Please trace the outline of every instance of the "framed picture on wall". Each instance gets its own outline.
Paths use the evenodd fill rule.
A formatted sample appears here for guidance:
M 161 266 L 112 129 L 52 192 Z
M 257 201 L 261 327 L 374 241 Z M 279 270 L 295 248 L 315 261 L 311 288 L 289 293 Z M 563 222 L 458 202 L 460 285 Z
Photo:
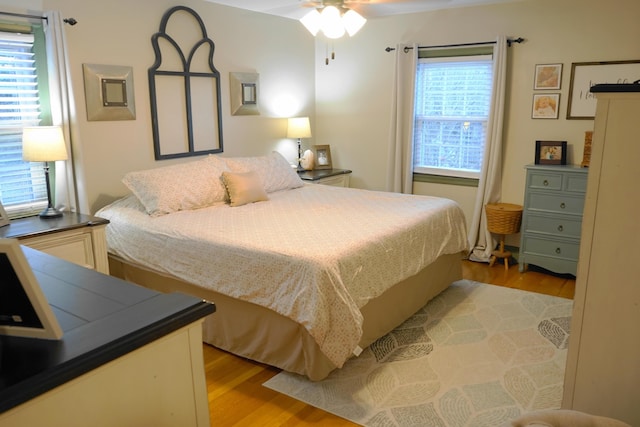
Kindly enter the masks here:
M 640 60 L 624 60 L 625 61 L 592 62 L 572 63 L 571 70 L 569 93 L 569 100 L 567 108 L 567 119 L 576 119 L 591 120 L 595 118 L 596 104 L 596 97 L 590 91 L 591 87 L 597 84 L 601 84 L 632 83 L 638 79 L 640 75 Z
M 560 97 L 559 93 L 550 94 L 545 93 L 545 94 L 533 94 L 532 118 L 537 119 L 557 119 L 559 107 Z
M 566 165 L 567 159 L 567 141 L 536 141 L 535 150 L 535 164 L 550 165 Z
M 559 90 L 561 85 L 562 64 L 539 64 L 535 66 L 534 90 L 546 89 Z
M 315 169 L 332 169 L 332 165 L 331 154 L 329 145 L 313 145 L 312 150 L 314 155 L 315 165 Z

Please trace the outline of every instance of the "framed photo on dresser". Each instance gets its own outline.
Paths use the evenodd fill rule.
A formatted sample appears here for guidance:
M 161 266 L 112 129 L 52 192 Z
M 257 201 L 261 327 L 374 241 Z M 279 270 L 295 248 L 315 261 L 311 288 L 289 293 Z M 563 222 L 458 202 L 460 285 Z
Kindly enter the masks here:
M 330 146 L 328 145 L 315 145 L 311 148 L 314 154 L 315 164 L 315 169 L 331 169 L 333 168 L 332 164 Z
M 536 141 L 535 152 L 535 164 L 548 165 L 566 165 L 567 159 L 567 141 Z

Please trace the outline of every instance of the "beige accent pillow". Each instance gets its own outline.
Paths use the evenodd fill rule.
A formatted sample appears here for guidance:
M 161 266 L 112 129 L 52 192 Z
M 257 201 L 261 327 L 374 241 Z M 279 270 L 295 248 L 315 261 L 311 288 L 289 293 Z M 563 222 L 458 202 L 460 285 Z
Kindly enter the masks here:
M 146 170 L 130 172 L 123 177 L 122 181 L 137 197 L 143 205 L 147 213 L 152 216 L 159 216 L 183 210 L 190 210 L 209 206 L 219 202 L 224 202 L 226 192 L 221 180 L 222 169 L 227 167 L 221 163 L 216 164 L 207 159 L 198 160 Z
M 222 173 L 222 180 L 227 190 L 231 207 L 235 207 L 255 202 L 269 200 L 261 182 L 256 173 L 251 171 L 247 172 L 230 172 L 226 171 Z

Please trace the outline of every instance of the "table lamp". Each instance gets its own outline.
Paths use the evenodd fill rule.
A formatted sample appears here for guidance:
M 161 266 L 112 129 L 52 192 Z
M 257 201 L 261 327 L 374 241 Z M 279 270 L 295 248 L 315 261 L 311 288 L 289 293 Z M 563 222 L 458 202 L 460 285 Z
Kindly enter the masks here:
M 298 150 L 298 170 L 304 170 L 301 165 L 302 152 L 301 151 L 301 139 L 311 137 L 310 123 L 308 117 L 299 117 L 295 118 L 288 118 L 288 125 L 287 138 L 297 138 Z
M 38 215 L 42 218 L 54 218 L 62 216 L 62 212 L 53 207 L 50 184 L 49 171 L 49 162 L 61 160 L 66 160 L 68 157 L 61 127 L 57 126 L 37 126 L 33 127 L 24 127 L 22 142 L 23 160 L 31 162 L 43 162 L 46 183 L 48 206 Z

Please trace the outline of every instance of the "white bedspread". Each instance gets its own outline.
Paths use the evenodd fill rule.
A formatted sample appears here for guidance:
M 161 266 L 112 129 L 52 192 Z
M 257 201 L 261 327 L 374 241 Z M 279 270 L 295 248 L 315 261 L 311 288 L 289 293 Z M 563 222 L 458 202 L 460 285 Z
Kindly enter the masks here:
M 447 199 L 308 184 L 301 188 L 270 193 L 268 201 L 235 207 L 224 204 L 196 210 L 184 211 L 153 218 L 147 215 L 135 196 L 126 197 L 100 210 L 96 215 L 110 220 L 107 230 L 108 250 L 122 258 L 229 296 L 267 307 L 303 325 L 329 359 L 340 367 L 356 348 L 361 336 L 362 317 L 359 308 L 394 284 L 417 273 L 441 255 L 460 252 L 467 248 L 464 214 L 456 203 Z

